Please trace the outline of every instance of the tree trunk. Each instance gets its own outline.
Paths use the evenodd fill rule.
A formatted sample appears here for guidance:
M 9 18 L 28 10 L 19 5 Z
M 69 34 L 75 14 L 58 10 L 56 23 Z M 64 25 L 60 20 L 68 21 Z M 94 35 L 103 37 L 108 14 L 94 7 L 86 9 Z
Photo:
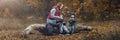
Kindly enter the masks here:
M 52 6 L 51 7 L 51 2 L 49 2 L 53 0 L 45 0 L 45 4 L 44 2 L 45 5 L 43 17 L 43 20 L 46 20 L 43 22 L 46 22 L 47 16 L 49 13 L 50 9 Z

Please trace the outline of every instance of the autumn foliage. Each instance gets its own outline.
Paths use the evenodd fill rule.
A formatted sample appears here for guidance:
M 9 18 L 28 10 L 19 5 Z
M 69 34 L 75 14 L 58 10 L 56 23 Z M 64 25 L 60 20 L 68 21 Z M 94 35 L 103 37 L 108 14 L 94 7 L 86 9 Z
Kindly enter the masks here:
M 11 5 L 13 5 L 13 6 L 16 5 L 14 9 L 12 6 L 11 8 L 9 3 L 4 4 L 9 6 L 6 7 L 2 7 L 2 5 L 0 10 L 2 11 L 1 14 L 2 17 L 8 16 L 8 17 L 12 16 L 10 17 L 19 17 L 21 18 L 21 15 L 24 15 L 22 18 L 27 16 L 27 17 L 31 16 L 35 16 L 39 17 L 44 18 L 45 21 L 45 19 L 50 11 L 50 10 L 52 7 L 53 6 L 58 2 L 62 2 L 63 3 L 65 8 L 64 11 L 65 17 L 69 17 L 70 13 L 74 11 L 76 15 L 78 21 L 83 21 L 98 20 L 119 20 L 120 18 L 120 13 L 119 15 L 120 11 L 120 10 L 119 6 L 120 8 L 119 1 L 120 0 L 26 0 L 22 1 L 24 0 L 19 0 L 19 3 L 17 0 L 17 3 Z M 14 2 L 16 2 L 15 0 Z M 18 15 L 20 16 L 17 16 Z
M 120 0 L 0 0 L 0 40 L 119 40 L 120 38 L 120 20 L 119 22 L 120 18 Z M 61 35 L 47 36 L 40 34 L 42 33 L 37 32 L 33 32 L 33 33 L 31 36 L 30 34 L 28 38 L 25 38 L 21 37 L 20 32 L 24 30 L 28 25 L 36 23 L 46 23 L 46 20 L 47 16 L 49 13 L 51 9 L 57 2 L 62 2 L 64 5 L 64 9 L 62 13 L 63 13 L 64 19 L 66 21 L 68 21 L 69 18 L 71 13 L 74 12 L 76 17 L 77 24 L 81 23 L 83 22 L 84 24 L 92 26 L 94 28 L 93 30 L 89 32 L 83 31 L 81 31 L 72 35 Z

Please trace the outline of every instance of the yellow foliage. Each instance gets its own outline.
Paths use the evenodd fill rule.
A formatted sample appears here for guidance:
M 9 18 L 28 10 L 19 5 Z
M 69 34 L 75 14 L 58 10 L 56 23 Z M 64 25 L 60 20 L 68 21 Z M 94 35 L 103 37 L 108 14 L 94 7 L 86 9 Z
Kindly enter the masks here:
M 79 14 L 80 12 L 80 8 L 78 8 L 77 10 L 76 8 L 76 13 Z
M 6 17 L 10 15 L 10 9 L 9 8 L 5 8 L 3 11 L 2 15 L 4 16 L 2 17 Z
M 28 0 L 26 1 L 29 5 L 30 6 L 35 7 L 39 7 L 40 3 L 39 0 Z
M 74 7 L 79 5 L 79 0 L 74 0 L 72 6 L 73 4 L 73 8 Z
M 30 20 L 34 18 L 34 16 L 31 16 L 27 17 L 28 20 Z

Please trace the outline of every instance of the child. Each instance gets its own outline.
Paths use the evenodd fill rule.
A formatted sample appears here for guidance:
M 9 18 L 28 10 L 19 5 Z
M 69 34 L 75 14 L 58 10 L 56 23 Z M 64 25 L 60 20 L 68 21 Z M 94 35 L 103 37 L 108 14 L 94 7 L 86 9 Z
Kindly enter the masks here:
M 75 27 L 75 14 L 71 14 L 70 16 L 69 23 L 71 27 L 71 33 L 70 34 L 74 33 Z

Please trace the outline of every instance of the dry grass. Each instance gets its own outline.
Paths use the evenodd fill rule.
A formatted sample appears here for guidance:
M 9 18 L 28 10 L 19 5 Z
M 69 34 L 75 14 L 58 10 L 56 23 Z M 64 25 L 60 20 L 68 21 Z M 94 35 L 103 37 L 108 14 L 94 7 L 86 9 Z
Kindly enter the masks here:
M 1 20 L 0 18 L 0 40 L 119 40 L 120 36 L 120 24 L 119 26 L 120 22 L 120 21 L 114 21 L 100 22 L 88 22 L 84 24 L 88 25 L 93 26 L 94 29 L 93 30 L 89 32 L 85 32 L 85 31 L 80 32 L 70 35 L 57 35 L 49 36 L 43 35 L 36 31 L 34 31 L 36 32 L 30 35 L 26 38 L 22 37 L 20 32 L 25 28 L 28 24 L 27 25 L 24 21 L 17 19 L 6 19 L 2 18 Z
M 10 19 L 6 18 L 0 18 L 0 29 L 3 30 L 11 30 L 9 29 L 13 30 L 20 29 L 24 26 L 21 20 L 17 19 L 9 18 Z

